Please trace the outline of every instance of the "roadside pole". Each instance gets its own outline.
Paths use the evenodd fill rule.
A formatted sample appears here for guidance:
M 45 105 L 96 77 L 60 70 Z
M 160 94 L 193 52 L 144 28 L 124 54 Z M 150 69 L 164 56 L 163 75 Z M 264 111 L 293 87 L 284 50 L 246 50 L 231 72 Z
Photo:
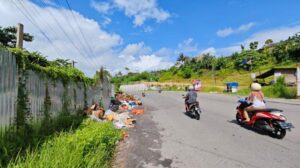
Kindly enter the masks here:
M 297 97 L 300 97 L 300 69 L 298 66 L 297 68 L 297 75 L 296 73 L 297 77 Z
M 17 33 L 16 38 L 17 38 L 16 42 L 16 46 L 17 48 L 21 48 L 22 50 L 23 46 L 23 31 L 24 27 L 23 24 L 19 23 L 18 22 L 17 29 Z

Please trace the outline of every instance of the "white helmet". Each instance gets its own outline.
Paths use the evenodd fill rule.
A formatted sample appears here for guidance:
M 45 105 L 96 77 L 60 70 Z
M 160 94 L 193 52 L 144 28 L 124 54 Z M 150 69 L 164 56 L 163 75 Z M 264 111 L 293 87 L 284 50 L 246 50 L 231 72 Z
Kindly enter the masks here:
M 189 90 L 193 90 L 194 88 L 195 87 L 191 85 L 188 87 Z
M 251 86 L 251 90 L 254 91 L 260 91 L 262 87 L 259 83 L 252 83 Z

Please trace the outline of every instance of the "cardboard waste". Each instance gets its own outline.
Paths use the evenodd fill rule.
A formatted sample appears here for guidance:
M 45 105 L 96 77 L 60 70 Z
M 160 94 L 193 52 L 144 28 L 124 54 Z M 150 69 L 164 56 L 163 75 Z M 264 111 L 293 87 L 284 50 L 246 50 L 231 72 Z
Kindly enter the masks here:
M 113 96 L 109 107 L 106 111 L 101 107 L 100 108 L 97 104 L 93 104 L 90 108 L 85 109 L 85 115 L 87 115 L 93 120 L 100 122 L 113 122 L 116 128 L 131 128 L 135 126 L 136 120 L 133 116 L 136 115 L 140 115 L 144 114 L 144 109 L 142 105 L 142 101 L 134 96 L 122 93 L 116 93 L 114 98 Z

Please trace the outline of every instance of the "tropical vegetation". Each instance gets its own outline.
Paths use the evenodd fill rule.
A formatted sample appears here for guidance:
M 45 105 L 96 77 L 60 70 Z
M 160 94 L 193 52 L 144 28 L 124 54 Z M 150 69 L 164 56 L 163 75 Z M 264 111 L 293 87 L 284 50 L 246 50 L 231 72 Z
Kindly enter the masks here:
M 25 49 L 15 48 L 16 37 L 15 36 L 16 29 L 14 27 L 2 28 L 0 26 L 0 50 L 8 50 L 15 56 L 18 67 L 18 88 L 16 104 L 16 113 L 12 119 L 10 126 L 4 129 L 0 127 L 0 167 L 6 167 L 9 162 L 17 156 L 20 158 L 26 153 L 35 152 L 41 148 L 42 144 L 50 138 L 64 132 L 72 131 L 76 130 L 83 120 L 82 113 L 82 109 L 75 109 L 79 111 L 72 111 L 70 107 L 70 98 L 68 95 L 68 85 L 71 81 L 77 84 L 81 83 L 84 87 L 84 103 L 87 107 L 87 95 L 86 90 L 87 86 L 91 86 L 100 82 L 109 74 L 104 68 L 97 72 L 94 78 L 87 77 L 83 72 L 73 66 L 70 60 L 58 59 L 51 61 L 47 60 L 45 56 L 37 52 L 30 52 Z M 40 78 L 46 78 L 55 83 L 55 81 L 62 81 L 64 87 L 62 99 L 62 107 L 57 116 L 52 115 L 50 110 L 51 104 L 51 98 L 49 92 L 49 87 L 52 83 L 45 82 L 45 96 L 43 106 L 39 120 L 33 120 L 31 113 L 29 97 L 29 92 L 26 87 L 28 83 L 28 76 L 29 70 L 39 74 Z M 29 34 L 25 33 L 23 38 L 28 41 L 32 41 L 34 37 Z
M 220 90 L 220 88 L 211 89 L 215 86 L 222 86 L 226 82 L 238 81 L 244 88 L 249 86 L 252 81 L 249 74 L 256 72 L 260 73 L 274 67 L 296 67 L 300 62 L 300 33 L 290 37 L 286 40 L 275 43 L 274 44 L 272 39 L 267 39 L 260 49 L 258 49 L 259 44 L 257 41 L 249 43 L 249 49 L 242 45 L 241 46 L 241 52 L 236 52 L 228 56 L 216 56 L 208 53 L 198 56 L 192 57 L 180 54 L 174 66 L 173 66 L 166 70 L 164 70 L 146 73 L 145 72 L 139 73 L 129 73 L 125 75 L 115 75 L 112 81 L 118 86 L 119 84 L 130 83 L 140 81 L 154 81 L 165 82 L 170 81 L 177 82 L 188 81 L 190 82 L 195 79 L 201 79 L 206 90 Z M 265 85 L 269 82 L 264 81 Z M 151 76 L 156 76 L 155 78 Z
M 111 163 L 113 154 L 117 143 L 121 138 L 121 131 L 115 128 L 112 123 L 99 123 L 89 120 L 85 120 L 76 131 L 62 132 L 49 139 L 38 149 L 32 150 L 33 151 L 28 150 L 25 156 L 19 155 L 17 159 L 13 160 L 9 163 L 8 167 L 26 168 L 39 168 L 41 167 L 46 168 L 65 167 L 63 168 L 86 167 L 111 167 Z

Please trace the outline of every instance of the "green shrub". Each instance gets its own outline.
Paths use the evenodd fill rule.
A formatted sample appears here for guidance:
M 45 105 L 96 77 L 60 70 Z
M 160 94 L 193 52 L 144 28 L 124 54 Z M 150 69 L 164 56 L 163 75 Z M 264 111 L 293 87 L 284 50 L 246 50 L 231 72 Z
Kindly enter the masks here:
M 182 74 L 183 78 L 188 79 L 190 78 L 192 74 L 191 69 L 186 69 L 182 71 Z
M 285 98 L 289 99 L 296 98 L 297 94 L 296 88 L 294 87 L 290 88 L 285 86 L 284 79 L 284 77 L 279 77 L 274 85 L 270 86 L 263 87 L 263 91 L 265 95 L 265 96 L 269 97 L 278 98 Z
M 114 150 L 118 141 L 121 137 L 121 131 L 114 128 L 113 123 L 98 123 L 88 120 L 83 122 L 79 129 L 75 132 L 64 132 L 53 138 L 48 140 L 47 142 L 43 144 L 40 150 L 38 149 L 34 151 L 28 151 L 25 157 L 18 157 L 15 161 L 11 161 L 8 167 L 16 167 L 20 168 L 35 167 L 39 168 L 41 167 L 46 168 L 65 167 L 63 168 L 84 167 L 110 167 Z

